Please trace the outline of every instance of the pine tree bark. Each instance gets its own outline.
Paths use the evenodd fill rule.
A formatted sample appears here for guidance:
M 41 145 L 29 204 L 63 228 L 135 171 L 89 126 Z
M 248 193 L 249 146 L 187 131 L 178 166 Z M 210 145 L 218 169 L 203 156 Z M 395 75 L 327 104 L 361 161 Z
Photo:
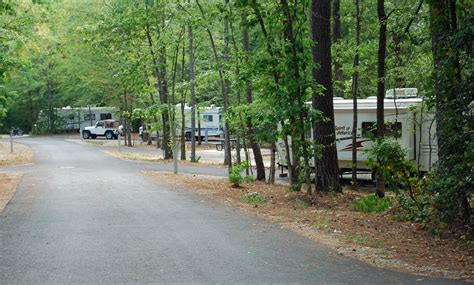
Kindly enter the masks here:
M 385 131 L 384 114 L 385 83 L 385 68 L 386 46 L 387 18 L 385 11 L 384 4 L 384 0 L 377 0 L 377 11 L 379 23 L 379 44 L 378 48 L 377 89 L 377 139 L 383 139 Z M 385 183 L 383 175 L 379 170 L 377 174 L 376 196 L 381 197 L 385 197 Z
M 356 36 L 355 38 L 356 42 L 356 52 L 353 65 L 354 71 L 352 77 L 352 87 L 353 109 L 353 115 L 352 138 L 352 187 L 355 191 L 358 187 L 357 176 L 357 139 L 358 117 L 358 108 L 357 104 L 358 88 L 358 84 L 359 70 L 358 72 L 359 64 L 359 58 L 360 50 L 359 52 L 360 42 L 361 21 L 360 12 L 360 5 L 359 0 L 355 0 L 356 16 L 356 28 L 355 26 Z
M 342 37 L 341 30 L 340 7 L 340 0 L 333 0 L 333 10 L 332 8 L 333 16 L 333 34 L 332 32 L 333 40 L 333 44 L 337 43 Z M 335 82 L 334 86 L 336 87 L 334 91 L 337 97 L 343 97 L 343 76 L 341 59 L 339 58 L 340 56 L 336 50 L 336 56 L 335 54 L 336 59 L 334 62 L 334 76 Z
M 314 124 L 313 132 L 316 145 L 322 146 L 322 150 L 321 157 L 315 156 L 316 173 L 320 178 L 321 185 L 316 185 L 316 187 L 323 191 L 328 191 L 343 192 L 339 182 L 339 172 L 335 136 L 334 113 L 331 64 L 331 50 L 330 27 L 331 9 L 330 0 L 312 0 L 311 11 L 311 33 L 314 44 L 312 50 L 314 66 L 312 70 L 312 74 L 315 82 L 324 88 L 324 95 L 313 91 L 313 108 L 322 112 L 325 117 L 329 119 L 327 122 L 318 122 Z M 316 184 L 319 179 L 314 179 Z M 315 67 L 320 65 L 320 68 Z
M 224 73 L 221 60 L 218 54 L 216 45 L 211 30 L 206 26 L 206 31 L 209 37 L 210 42 L 214 57 L 215 63 L 216 61 L 218 71 L 220 87 L 222 92 L 224 113 L 226 113 L 229 104 L 228 91 L 224 78 Z M 228 171 L 230 172 L 232 168 L 231 154 L 230 135 L 229 123 L 226 121 L 224 121 L 224 128 L 225 140 L 224 144 L 225 150 L 225 162 L 228 166 Z M 196 0 L 196 3 L 201 13 L 202 18 L 205 19 L 205 15 L 204 10 L 199 0 Z M 224 0 L 226 4 L 229 0 Z M 228 42 L 228 36 L 227 39 Z
M 250 144 L 253 152 L 257 173 L 256 179 L 260 181 L 265 181 L 265 169 L 262 155 L 260 147 L 256 139 L 255 134 L 255 130 L 253 126 L 251 118 L 247 118 L 246 122 L 247 130 L 249 137 Z M 246 29 L 247 18 L 245 13 L 241 13 L 241 18 L 243 25 L 243 48 L 248 57 L 250 53 L 250 46 L 249 33 L 247 27 Z M 246 79 L 245 85 L 246 101 L 247 104 L 252 104 L 253 100 L 252 84 L 250 80 Z
M 195 138 L 196 124 L 196 102 L 195 87 L 194 64 L 193 36 L 193 31 L 192 26 L 193 25 L 189 24 L 188 29 L 188 35 L 189 69 L 190 92 L 191 96 L 191 137 L 190 135 L 191 143 L 191 156 L 190 158 L 191 162 L 196 162 L 196 142 Z M 190 1 L 187 2 L 190 3 Z
M 456 174 L 450 173 L 454 176 L 459 175 L 458 177 L 467 176 L 472 171 L 472 167 L 459 168 L 454 157 L 463 157 L 466 152 L 466 145 L 465 141 L 469 140 L 469 136 L 461 136 L 467 132 L 463 128 L 463 114 L 460 110 L 464 110 L 467 102 L 461 98 L 468 95 L 462 93 L 470 91 L 463 91 L 460 86 L 465 86 L 463 80 L 473 80 L 469 78 L 462 79 L 461 67 L 459 59 L 459 52 L 453 42 L 453 35 L 459 36 L 458 29 L 456 8 L 457 0 L 430 0 L 430 17 L 434 70 L 433 72 L 435 89 L 434 87 L 436 110 L 436 133 L 438 144 L 438 155 L 439 159 L 438 164 L 438 169 L 452 169 L 457 165 Z M 458 185 L 455 193 L 458 204 L 459 212 L 459 218 L 466 224 L 471 223 L 471 207 L 468 199 L 469 191 L 472 191 L 469 184 Z M 458 178 L 450 177 L 452 178 L 462 180 Z

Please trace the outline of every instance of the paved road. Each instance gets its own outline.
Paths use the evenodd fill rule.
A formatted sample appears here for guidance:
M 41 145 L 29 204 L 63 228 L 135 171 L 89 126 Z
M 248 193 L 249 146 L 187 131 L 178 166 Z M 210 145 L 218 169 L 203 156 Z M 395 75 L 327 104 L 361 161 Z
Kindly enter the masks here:
M 158 165 L 125 162 L 100 152 L 98 148 L 65 141 L 59 138 L 28 138 L 20 141 L 34 148 L 36 159 L 35 165 L 22 167 L 25 174 L 15 197 L 0 216 L 0 284 L 62 284 L 71 283 L 94 284 L 147 283 L 295 283 L 318 284 L 457 284 L 453 280 L 432 279 L 375 268 L 352 259 L 336 255 L 304 238 L 260 219 L 180 189 L 146 178 L 141 171 Z

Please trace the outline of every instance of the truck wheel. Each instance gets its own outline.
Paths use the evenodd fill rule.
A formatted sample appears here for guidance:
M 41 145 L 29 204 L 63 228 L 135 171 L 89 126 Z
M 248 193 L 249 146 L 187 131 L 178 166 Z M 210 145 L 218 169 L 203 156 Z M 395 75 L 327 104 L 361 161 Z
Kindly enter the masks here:
M 222 151 L 223 149 L 223 145 L 221 144 L 216 144 L 216 150 L 218 151 Z
M 96 136 L 98 135 L 92 134 L 90 135 L 92 139 L 96 139 L 98 137 Z
M 82 134 L 83 139 L 89 139 L 91 136 L 90 132 L 88 131 L 83 131 Z
M 106 139 L 109 140 L 113 139 L 114 137 L 114 136 L 113 132 L 109 131 L 108 130 L 105 134 Z
M 191 133 L 189 132 L 185 134 L 185 140 L 187 141 L 191 141 Z

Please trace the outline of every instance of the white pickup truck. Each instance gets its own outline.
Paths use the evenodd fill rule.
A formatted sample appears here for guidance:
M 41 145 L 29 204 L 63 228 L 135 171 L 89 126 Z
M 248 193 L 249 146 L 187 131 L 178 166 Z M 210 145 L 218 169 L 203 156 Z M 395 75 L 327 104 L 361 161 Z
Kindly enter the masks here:
M 82 137 L 85 139 L 95 139 L 99 136 L 105 136 L 105 138 L 109 140 L 113 139 L 117 139 L 117 129 L 120 123 L 114 120 L 103 120 L 101 121 L 97 121 L 95 125 L 96 126 L 93 126 L 85 127 L 82 132 Z

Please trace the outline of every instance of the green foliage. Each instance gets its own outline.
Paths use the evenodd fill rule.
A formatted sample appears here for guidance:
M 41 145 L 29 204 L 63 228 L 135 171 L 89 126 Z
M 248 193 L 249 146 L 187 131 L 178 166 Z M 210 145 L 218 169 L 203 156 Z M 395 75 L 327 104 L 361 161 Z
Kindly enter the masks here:
M 250 175 L 248 176 L 243 177 L 243 181 L 246 183 L 251 183 L 255 182 L 256 179 L 255 176 Z
M 238 165 L 234 165 L 229 173 L 229 180 L 231 184 L 235 187 L 239 187 L 242 182 L 244 181 L 244 177 L 242 176 L 242 172 L 248 167 L 248 163 L 247 161 L 243 161 L 242 163 Z
M 301 198 L 296 198 L 295 202 L 295 206 L 298 208 L 305 209 L 309 207 L 310 205 L 307 201 Z
M 375 248 L 380 248 L 384 247 L 384 245 L 383 241 L 374 239 L 371 238 L 366 236 L 354 234 L 352 232 L 348 232 L 345 236 L 344 239 L 359 245 Z
M 381 213 L 386 211 L 390 208 L 392 203 L 389 197 L 380 198 L 377 196 L 373 194 L 369 195 L 361 198 L 355 199 L 352 204 L 355 211 L 361 212 L 372 213 Z
M 253 193 L 248 193 L 241 196 L 240 197 L 241 200 L 247 203 L 257 206 L 263 206 L 265 203 L 265 199 L 257 192 L 251 192 Z

